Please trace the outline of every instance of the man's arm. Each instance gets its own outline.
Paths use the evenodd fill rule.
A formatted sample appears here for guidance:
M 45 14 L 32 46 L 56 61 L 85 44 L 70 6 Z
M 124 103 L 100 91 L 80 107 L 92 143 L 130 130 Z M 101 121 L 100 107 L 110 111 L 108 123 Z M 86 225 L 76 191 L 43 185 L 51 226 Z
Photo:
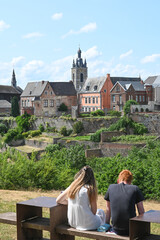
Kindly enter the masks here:
M 145 212 L 143 204 L 143 201 L 142 201 L 138 203 L 137 202 L 137 207 L 139 215 L 144 213 Z
M 110 201 L 106 201 L 106 223 L 110 224 L 111 211 L 110 206 Z

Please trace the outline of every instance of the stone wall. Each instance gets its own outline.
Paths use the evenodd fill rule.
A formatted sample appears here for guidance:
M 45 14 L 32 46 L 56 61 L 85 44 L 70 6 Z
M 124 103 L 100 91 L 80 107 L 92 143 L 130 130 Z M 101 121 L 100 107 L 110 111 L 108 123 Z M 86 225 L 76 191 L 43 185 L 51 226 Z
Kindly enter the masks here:
M 125 134 L 122 132 L 114 131 L 110 132 L 112 131 L 108 132 L 110 131 L 106 132 L 102 132 L 101 135 L 101 142 L 110 142 L 113 136 L 114 137 L 121 136 Z

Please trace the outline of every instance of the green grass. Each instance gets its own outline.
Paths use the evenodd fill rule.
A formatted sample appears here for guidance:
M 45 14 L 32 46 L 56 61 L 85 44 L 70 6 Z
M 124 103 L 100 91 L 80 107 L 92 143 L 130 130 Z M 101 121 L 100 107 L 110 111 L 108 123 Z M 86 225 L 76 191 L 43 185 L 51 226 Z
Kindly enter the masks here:
M 67 136 L 69 137 L 64 137 L 61 139 L 65 140 L 76 141 L 90 141 L 90 136 L 88 135 L 84 136 L 80 136 L 72 137 Z

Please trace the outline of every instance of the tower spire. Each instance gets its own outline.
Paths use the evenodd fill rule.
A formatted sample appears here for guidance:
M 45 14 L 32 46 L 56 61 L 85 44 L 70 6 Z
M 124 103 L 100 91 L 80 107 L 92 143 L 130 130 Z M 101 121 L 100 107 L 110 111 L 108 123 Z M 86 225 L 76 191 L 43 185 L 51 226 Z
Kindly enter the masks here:
M 11 83 L 11 87 L 12 85 L 15 89 L 17 87 L 17 83 L 14 69 L 13 70 Z

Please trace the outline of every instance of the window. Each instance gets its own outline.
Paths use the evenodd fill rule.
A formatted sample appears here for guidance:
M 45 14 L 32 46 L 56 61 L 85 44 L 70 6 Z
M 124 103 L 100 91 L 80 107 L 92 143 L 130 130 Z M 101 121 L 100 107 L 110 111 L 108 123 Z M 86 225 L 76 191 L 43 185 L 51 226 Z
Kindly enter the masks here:
M 96 102 L 98 105 L 98 97 L 96 97 Z
M 25 101 L 25 104 L 24 104 L 26 108 L 26 99 Z
M 45 95 L 47 95 L 47 91 L 45 91 Z
M 89 103 L 91 103 L 91 98 L 89 96 L 88 101 L 89 99 Z
M 145 96 L 143 94 L 143 102 L 145 102 Z
M 123 96 L 119 95 L 119 101 L 121 105 L 122 103 L 122 97 Z
M 136 100 L 138 103 L 138 95 L 136 95 Z
M 120 90 L 120 86 L 118 84 L 116 87 L 116 92 L 119 92 Z
M 94 91 L 98 90 L 97 89 L 97 85 L 94 86 Z
M 88 109 L 89 113 L 91 110 L 90 106 Z
M 82 107 L 81 110 L 81 112 L 84 112 L 84 107 Z
M 73 83 L 74 81 L 74 74 L 73 72 L 72 79 L 73 77 Z
M 87 97 L 85 97 L 85 103 L 87 103 Z
M 92 103 L 95 104 L 95 97 L 92 97 Z
M 50 101 L 50 107 L 54 107 L 54 100 L 52 98 Z
M 22 99 L 22 107 L 24 107 L 24 101 Z
M 83 73 L 81 73 L 80 76 L 80 82 L 83 82 Z
M 141 94 L 139 97 L 139 102 L 141 102 Z
M 53 94 L 52 90 L 50 94 L 52 95 Z
M 115 110 L 115 106 L 113 106 L 113 110 Z
M 104 89 L 104 93 L 106 93 L 106 89 Z
M 91 87 L 87 86 L 86 87 L 86 91 L 89 91 L 89 88 Z
M 95 107 L 94 108 L 93 106 L 92 111 L 95 111 Z
M 48 100 L 44 100 L 44 107 L 48 107 Z
M 112 102 L 115 102 L 115 95 L 112 95 Z

